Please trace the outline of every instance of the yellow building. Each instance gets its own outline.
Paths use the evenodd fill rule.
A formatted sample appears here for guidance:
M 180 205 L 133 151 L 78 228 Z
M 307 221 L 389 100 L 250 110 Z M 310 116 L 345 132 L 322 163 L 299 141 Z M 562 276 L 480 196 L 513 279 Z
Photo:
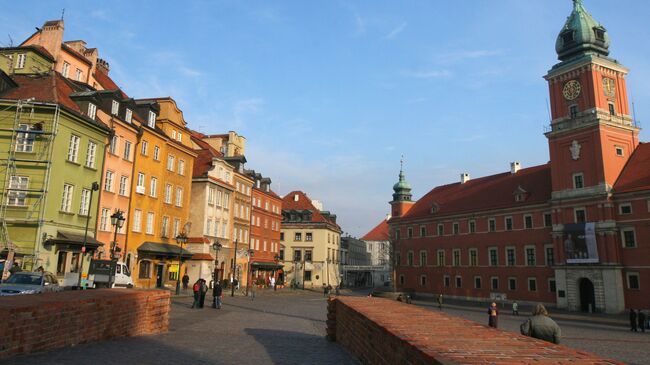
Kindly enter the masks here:
M 294 284 L 303 288 L 321 288 L 327 285 L 334 287 L 340 285 L 340 260 L 341 254 L 340 235 L 341 231 L 336 222 L 336 215 L 322 209 L 322 204 L 317 201 L 313 201 L 304 193 L 300 191 L 293 191 L 284 196 L 282 204 L 281 244 L 280 259 L 284 267 L 281 280 L 288 285 Z
M 186 260 L 191 257 L 191 253 L 180 246 L 176 239 L 180 234 L 191 235 L 191 223 L 189 219 L 192 170 L 196 153 L 192 150 L 190 136 L 182 113 L 173 99 L 169 98 L 135 100 L 137 112 L 143 119 L 140 139 L 135 149 L 135 158 L 132 189 L 127 225 L 128 229 L 126 247 L 127 262 L 134 262 L 134 282 L 137 287 L 173 287 L 177 282 L 179 275 L 179 256 Z

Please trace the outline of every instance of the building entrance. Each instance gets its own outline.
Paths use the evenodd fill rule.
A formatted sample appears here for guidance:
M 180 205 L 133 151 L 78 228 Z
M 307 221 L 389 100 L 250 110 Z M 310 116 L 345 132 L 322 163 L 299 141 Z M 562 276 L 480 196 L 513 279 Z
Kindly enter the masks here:
M 157 264 L 156 277 L 156 287 L 158 288 L 162 288 L 163 286 L 164 264 L 159 264 L 158 266 Z
M 580 306 L 582 311 L 585 312 L 594 311 L 595 307 L 595 295 L 594 286 L 591 280 L 586 278 L 582 278 L 579 283 L 580 301 Z

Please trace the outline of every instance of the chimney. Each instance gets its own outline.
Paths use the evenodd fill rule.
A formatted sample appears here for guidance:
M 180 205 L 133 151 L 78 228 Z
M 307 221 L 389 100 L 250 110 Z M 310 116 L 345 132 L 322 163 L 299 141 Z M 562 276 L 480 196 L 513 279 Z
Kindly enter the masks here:
M 511 174 L 515 174 L 521 169 L 521 165 L 520 162 L 516 161 L 515 162 L 511 162 L 510 165 L 511 170 Z
M 97 62 L 96 66 L 98 71 L 102 72 L 107 75 L 109 74 L 109 69 L 110 71 L 109 64 L 109 63 L 103 59 L 99 58 L 97 58 Z
M 470 180 L 470 176 L 469 173 L 461 173 L 460 177 L 460 181 L 462 185 Z
M 56 59 L 58 59 L 59 54 L 63 40 L 64 28 L 64 24 L 63 20 L 56 20 L 52 21 L 46 21 L 43 26 L 40 33 L 40 39 L 35 43 L 43 47 Z

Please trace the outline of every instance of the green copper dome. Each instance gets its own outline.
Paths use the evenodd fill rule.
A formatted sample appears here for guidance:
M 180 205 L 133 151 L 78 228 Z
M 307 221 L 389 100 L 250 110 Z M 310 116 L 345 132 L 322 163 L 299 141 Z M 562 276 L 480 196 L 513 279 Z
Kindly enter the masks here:
M 400 161 L 401 164 L 399 176 L 399 180 L 393 187 L 394 192 L 393 197 L 393 201 L 411 201 L 412 196 L 411 192 L 411 188 L 409 184 L 406 180 L 403 170 L 403 161 Z
M 574 4 L 572 13 L 571 13 L 559 34 L 556 43 L 556 51 L 560 60 L 565 61 L 574 57 L 586 54 L 598 54 L 606 56 L 609 54 L 609 38 L 606 29 L 589 14 L 584 7 L 582 0 L 573 0 Z

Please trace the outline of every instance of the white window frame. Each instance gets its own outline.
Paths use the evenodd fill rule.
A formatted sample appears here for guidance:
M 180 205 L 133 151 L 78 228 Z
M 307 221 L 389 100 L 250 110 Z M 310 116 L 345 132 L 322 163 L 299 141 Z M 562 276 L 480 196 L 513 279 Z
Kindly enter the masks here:
M 64 186 L 62 196 L 62 201 L 60 209 L 63 212 L 70 213 L 71 211 L 72 201 L 74 193 L 74 185 L 70 184 L 64 183 Z
M 123 159 L 127 161 L 131 161 L 131 148 L 132 144 L 130 141 L 126 140 L 124 142 Z
M 89 168 L 95 168 L 96 156 L 97 145 L 95 142 L 89 141 L 87 146 L 87 150 L 85 166 Z
M 620 231 L 622 247 L 625 248 L 637 248 L 638 246 L 637 241 L 636 232 L 634 227 L 622 227 Z M 632 232 L 634 241 L 634 245 L 632 246 L 627 246 L 625 239 L 625 232 Z
M 150 211 L 151 212 L 147 212 L 146 231 L 145 233 L 149 235 L 153 235 L 154 233 L 155 213 Z
M 12 190 L 15 189 L 29 189 L 29 182 L 30 178 L 27 176 L 20 176 L 14 175 L 10 177 L 10 181 L 8 191 L 8 205 L 13 206 L 25 206 L 27 199 L 27 191 Z
M 142 210 L 138 209 L 134 210 L 133 224 L 132 231 L 135 232 L 141 232 L 141 230 Z
M 64 61 L 62 66 L 62 70 L 61 74 L 65 77 L 69 77 L 68 76 L 70 65 L 69 63 Z
M 534 222 L 533 215 L 531 214 L 525 214 L 523 217 L 524 228 L 527 229 L 533 229 L 534 227 Z M 527 226 L 527 218 L 530 218 L 530 227 Z
M 155 128 L 156 118 L 156 113 L 150 110 L 148 114 L 147 125 L 151 128 Z
M 148 141 L 144 140 L 142 140 L 141 145 L 141 155 L 146 156 L 148 155 Z
M 25 67 L 26 59 L 26 54 L 24 53 L 22 53 L 17 55 L 15 69 L 22 69 Z
M 508 267 L 513 267 L 517 266 L 517 254 L 516 247 L 514 246 L 506 246 L 504 251 L 505 257 L 505 265 Z M 514 261 L 512 265 L 510 265 L 508 258 L 508 251 L 510 250 L 514 251 L 513 252 Z
M 94 119 L 95 119 L 96 115 L 97 107 L 94 103 L 90 103 L 89 101 L 88 105 L 88 109 L 87 113 L 89 118 Z
M 102 209 L 100 217 L 99 230 L 102 231 L 109 231 L 108 224 L 109 219 L 110 209 L 106 208 L 102 208 Z
M 104 191 L 111 192 L 113 192 L 114 172 L 111 170 L 106 170 L 104 182 Z
M 160 147 L 156 145 L 154 147 L 153 158 L 155 161 L 159 161 L 160 155 Z
M 145 174 L 141 172 L 139 172 L 137 177 L 136 184 L 136 193 L 141 194 L 146 194 L 145 181 Z M 138 192 L 137 189 L 139 187 L 141 187 L 142 192 Z
M 576 189 L 581 189 L 585 187 L 584 173 L 580 172 L 578 173 L 576 173 L 572 174 L 572 180 L 573 188 Z M 577 177 L 580 177 L 582 186 L 581 187 L 577 187 L 576 180 Z
M 537 259 L 538 256 L 536 250 L 536 246 L 532 245 L 526 245 L 525 247 L 524 245 L 525 266 L 530 267 L 536 267 L 537 265 L 538 260 Z M 528 250 L 531 249 L 533 250 L 534 259 L 534 263 L 531 265 L 528 260 Z
M 81 138 L 75 134 L 71 134 L 69 145 L 67 160 L 71 162 L 77 163 L 78 159 L 78 154 L 79 146 Z
M 168 154 L 167 166 L 167 170 L 170 171 L 174 171 L 175 160 L 175 156 L 170 154 Z
M 113 135 L 111 138 L 111 142 L 109 146 L 109 152 L 114 155 L 116 155 L 119 142 L 119 138 L 117 135 Z
M 75 74 L 75 80 L 77 81 L 81 81 L 83 73 L 82 70 L 81 70 L 77 68 Z
M 178 164 L 178 174 L 182 176 L 186 175 L 185 174 L 185 161 L 181 159 L 179 159 Z
M 468 262 L 470 267 L 477 267 L 479 263 L 479 258 L 478 249 L 476 248 L 470 248 L 468 251 Z M 475 262 L 473 265 L 472 258 L 472 253 L 474 253 L 475 261 Z
M 129 179 L 128 176 L 121 176 L 120 179 L 119 191 L 119 195 L 124 196 L 128 196 L 129 187 L 128 180 Z
M 620 146 L 615 146 L 615 155 L 618 157 L 624 157 L 625 155 L 625 151 L 624 147 Z M 620 150 L 620 155 L 619 153 Z
M 632 203 L 630 202 L 626 202 L 624 203 L 619 203 L 619 214 L 621 215 L 625 215 L 632 214 L 633 212 Z M 629 212 L 625 213 L 623 212 L 623 208 L 625 207 L 629 207 Z
M 88 216 L 90 209 L 90 205 L 89 207 L 91 191 L 90 189 L 83 188 L 82 190 L 80 202 L 79 215 L 84 216 Z
M 178 207 L 182 207 L 183 205 L 183 188 L 181 187 L 177 187 L 176 190 L 176 194 L 175 205 Z
M 35 135 L 32 133 L 28 133 L 31 129 L 28 124 L 19 124 L 18 129 L 22 132 L 17 132 L 16 145 L 15 150 L 16 152 L 31 153 L 33 152 L 34 143 L 35 139 Z
M 172 202 L 173 188 L 172 184 L 166 184 L 165 187 L 164 203 L 171 204 Z
M 641 277 L 639 273 L 637 272 L 627 272 L 626 275 L 626 285 L 628 290 L 632 290 L 639 291 L 641 290 Z M 638 288 L 631 288 L 630 283 L 630 277 L 632 276 L 636 276 L 637 278 Z
M 157 183 L 158 179 L 157 178 L 152 176 L 150 179 L 150 197 L 156 198 L 157 196 Z
M 514 230 L 514 221 L 512 216 L 508 216 L 504 217 L 504 230 L 506 231 L 510 231 Z M 508 222 L 510 222 L 510 227 L 508 227 Z
M 496 222 L 496 218 L 488 218 L 488 232 L 496 232 L 497 230 Z M 491 229 L 491 223 L 494 223 L 494 230 Z
M 498 247 L 489 247 L 488 250 L 488 266 L 493 267 L 497 267 L 499 266 L 498 253 Z M 496 255 L 493 256 L 496 258 L 496 263 L 493 264 L 492 259 L 492 252 L 495 251 L 496 251 Z
M 169 222 L 170 218 L 168 216 L 164 216 L 162 217 L 161 228 L 161 237 L 166 238 L 168 238 L 169 228 Z
M 111 114 L 114 115 L 118 115 L 119 111 L 119 102 L 115 100 L 112 100 L 111 109 Z
M 128 123 L 132 123 L 132 110 L 128 108 L 127 108 L 125 112 L 125 121 Z

